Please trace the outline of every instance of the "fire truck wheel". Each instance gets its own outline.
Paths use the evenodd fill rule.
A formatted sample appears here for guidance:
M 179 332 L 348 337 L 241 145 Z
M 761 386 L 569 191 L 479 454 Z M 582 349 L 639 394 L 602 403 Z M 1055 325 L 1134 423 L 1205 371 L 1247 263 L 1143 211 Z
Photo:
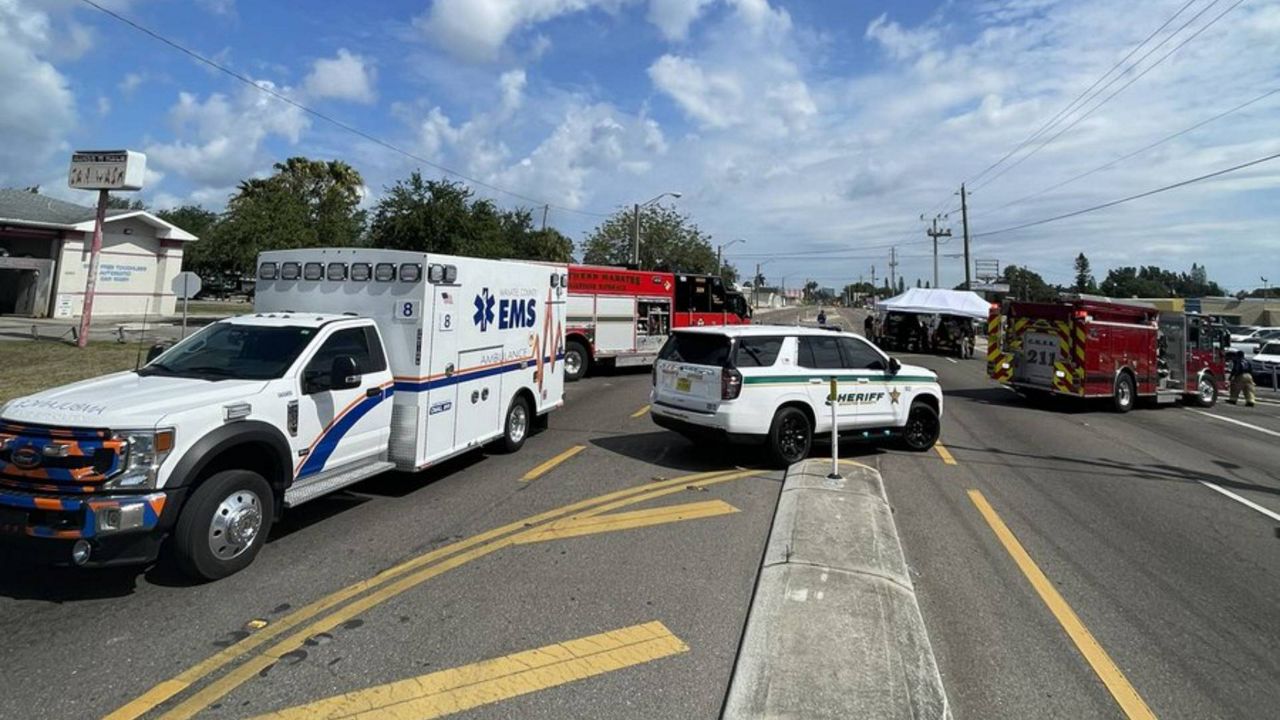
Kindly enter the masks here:
M 1199 380 L 1196 397 L 1196 404 L 1202 407 L 1211 407 L 1215 405 L 1218 398 L 1218 386 L 1215 377 L 1208 373 L 1204 373 Z
M 921 452 L 927 451 L 935 445 L 940 435 L 941 426 L 937 412 L 928 405 L 922 402 L 917 402 L 912 404 L 908 415 L 907 422 L 903 429 L 902 442 L 903 446 L 910 451 Z
M 200 580 L 214 580 L 229 576 L 248 566 L 254 559 L 265 542 L 272 526 L 272 490 L 259 474 L 245 470 L 227 470 L 210 476 L 199 485 L 184 506 L 175 528 L 171 549 L 180 568 L 187 575 Z
M 769 432 L 767 450 L 770 461 L 777 467 L 785 467 L 805 459 L 808 455 L 812 441 L 812 426 L 807 415 L 797 407 L 790 406 L 781 408 L 775 415 Z
M 586 373 L 589 363 L 589 355 L 585 346 L 578 341 L 569 341 L 566 346 L 564 362 L 566 382 L 574 382 L 582 378 Z
M 525 397 L 517 395 L 512 401 L 507 413 L 504 434 L 501 441 L 501 448 L 508 453 L 514 453 L 522 447 L 529 433 L 533 419 L 529 404 Z
M 1133 408 L 1136 394 L 1133 377 L 1127 372 L 1122 372 L 1116 377 L 1113 399 L 1114 408 L 1117 413 L 1125 413 Z

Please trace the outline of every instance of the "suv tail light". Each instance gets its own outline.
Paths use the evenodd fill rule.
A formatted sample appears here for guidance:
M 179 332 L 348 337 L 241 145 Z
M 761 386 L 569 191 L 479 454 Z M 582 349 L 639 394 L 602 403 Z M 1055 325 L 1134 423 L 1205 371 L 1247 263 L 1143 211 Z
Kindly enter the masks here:
M 721 375 L 721 400 L 733 400 L 739 397 L 742 387 L 743 378 L 740 372 L 733 368 L 723 368 Z

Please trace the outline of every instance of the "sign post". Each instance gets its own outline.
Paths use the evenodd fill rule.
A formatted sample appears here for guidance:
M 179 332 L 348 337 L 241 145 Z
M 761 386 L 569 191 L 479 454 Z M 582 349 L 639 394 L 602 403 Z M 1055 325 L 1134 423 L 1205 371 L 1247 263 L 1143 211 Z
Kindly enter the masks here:
M 183 271 L 174 277 L 171 287 L 175 295 L 183 301 L 182 317 L 182 338 L 185 339 L 187 327 L 188 307 L 189 299 L 198 294 L 202 287 L 202 280 L 195 272 Z
M 140 190 L 143 182 L 146 159 L 144 154 L 126 150 L 105 151 L 77 151 L 73 153 L 69 171 L 68 186 L 75 189 L 95 190 L 99 192 L 96 210 L 94 230 L 90 248 L 90 258 L 77 344 L 81 348 L 85 347 L 88 341 L 103 238 L 103 228 L 110 190 Z
M 828 404 L 831 408 L 831 420 L 832 424 L 831 439 L 832 451 L 831 455 L 832 465 L 828 479 L 841 479 L 839 470 L 838 459 L 839 452 L 838 447 L 838 380 L 834 375 L 830 380 L 830 388 Z

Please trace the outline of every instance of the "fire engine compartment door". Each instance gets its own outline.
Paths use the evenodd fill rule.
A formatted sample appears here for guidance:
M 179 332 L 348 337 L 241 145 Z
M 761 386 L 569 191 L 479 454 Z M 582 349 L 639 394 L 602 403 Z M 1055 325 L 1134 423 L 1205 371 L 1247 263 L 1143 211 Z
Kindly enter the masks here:
M 637 331 L 636 298 L 632 296 L 610 296 L 600 295 L 596 301 L 596 314 L 595 343 L 597 353 L 631 352 L 636 349 Z
M 1022 380 L 1039 385 L 1052 386 L 1055 369 L 1055 363 L 1060 361 L 1060 344 L 1057 335 L 1051 333 L 1029 332 L 1023 335 L 1022 354 L 1019 370 Z
M 636 338 L 637 352 L 654 353 L 659 351 L 670 333 L 671 323 L 671 304 L 669 299 L 640 299 L 637 303 L 637 323 Z
M 1187 341 L 1183 315 L 1161 314 L 1158 325 L 1159 332 L 1158 353 L 1158 372 L 1166 377 L 1166 385 L 1170 388 L 1182 388 L 1185 384 Z

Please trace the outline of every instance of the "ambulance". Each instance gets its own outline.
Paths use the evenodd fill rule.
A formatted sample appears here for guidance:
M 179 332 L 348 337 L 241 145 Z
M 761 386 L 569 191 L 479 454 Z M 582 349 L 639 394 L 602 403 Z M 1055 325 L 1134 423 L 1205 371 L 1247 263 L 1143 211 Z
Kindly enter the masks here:
M 255 313 L 214 323 L 167 349 L 155 347 L 144 366 L 24 396 L 0 406 L 0 546 L 61 564 L 102 565 L 151 562 L 166 548 L 189 575 L 211 581 L 250 565 L 283 511 L 388 470 L 417 471 L 492 442 L 505 452 L 518 450 L 540 418 L 563 405 L 566 267 L 386 250 L 341 248 L 265 252 L 257 260 Z

